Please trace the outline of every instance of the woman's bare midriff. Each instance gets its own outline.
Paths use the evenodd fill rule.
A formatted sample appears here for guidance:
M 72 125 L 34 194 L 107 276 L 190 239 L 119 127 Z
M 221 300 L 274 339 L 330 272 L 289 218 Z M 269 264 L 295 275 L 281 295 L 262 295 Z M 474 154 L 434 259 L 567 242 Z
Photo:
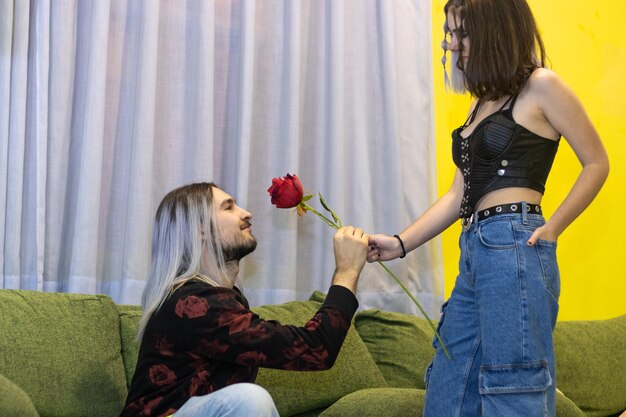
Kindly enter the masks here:
M 475 210 L 478 211 L 491 207 L 503 204 L 522 202 L 522 201 L 533 204 L 541 204 L 542 193 L 532 189 L 520 187 L 512 187 L 508 188 L 505 188 L 492 191 L 483 196 L 475 206 Z

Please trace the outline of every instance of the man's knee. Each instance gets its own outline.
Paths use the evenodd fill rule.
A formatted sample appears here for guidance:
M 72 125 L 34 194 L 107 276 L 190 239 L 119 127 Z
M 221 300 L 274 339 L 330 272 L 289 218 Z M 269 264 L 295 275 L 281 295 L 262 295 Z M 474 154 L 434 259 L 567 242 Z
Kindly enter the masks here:
M 239 402 L 238 407 L 240 411 L 248 410 L 252 415 L 258 416 L 277 417 L 278 415 L 273 399 L 267 390 L 258 385 L 250 383 L 240 383 L 232 387 L 237 390 L 237 394 L 243 401 Z

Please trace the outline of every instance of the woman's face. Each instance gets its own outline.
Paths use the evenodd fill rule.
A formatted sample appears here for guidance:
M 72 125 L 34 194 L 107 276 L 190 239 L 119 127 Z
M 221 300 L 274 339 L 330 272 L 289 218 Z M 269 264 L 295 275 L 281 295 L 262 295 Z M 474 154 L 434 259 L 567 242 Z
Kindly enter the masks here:
M 460 54 L 460 59 L 462 59 L 463 64 L 466 64 L 469 55 L 470 45 L 470 41 L 462 26 L 462 22 L 458 13 L 451 11 L 447 15 L 447 25 L 450 32 L 446 34 L 446 39 L 448 43 L 448 48 L 451 52 Z

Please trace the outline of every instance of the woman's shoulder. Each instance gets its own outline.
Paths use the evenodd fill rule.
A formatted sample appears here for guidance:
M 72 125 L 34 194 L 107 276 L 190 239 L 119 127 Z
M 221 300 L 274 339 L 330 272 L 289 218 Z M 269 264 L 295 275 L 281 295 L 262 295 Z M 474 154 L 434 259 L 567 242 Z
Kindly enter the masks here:
M 535 96 L 541 97 L 545 97 L 545 95 L 558 93 L 564 89 L 569 88 L 557 73 L 550 69 L 546 68 L 537 68 L 530 76 L 527 85 L 528 93 Z

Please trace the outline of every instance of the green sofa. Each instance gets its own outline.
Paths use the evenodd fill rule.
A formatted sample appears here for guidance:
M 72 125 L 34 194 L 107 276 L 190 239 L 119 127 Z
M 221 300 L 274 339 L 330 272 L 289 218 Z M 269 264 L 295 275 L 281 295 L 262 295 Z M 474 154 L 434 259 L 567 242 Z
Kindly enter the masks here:
M 0 417 L 62 417 L 77 416 L 111 417 L 118 416 L 126 396 L 128 384 L 133 373 L 138 347 L 134 338 L 141 310 L 136 306 L 115 305 L 109 297 L 98 295 L 83 295 L 7 290 L 0 290 Z M 431 345 L 432 333 L 424 320 L 409 315 L 367 309 L 357 314 L 335 366 L 325 372 L 299 372 L 262 369 L 256 381 L 271 393 L 282 416 L 362 417 L 421 416 L 424 397 L 424 371 L 433 353 Z M 600 321 L 559 322 L 555 334 L 558 381 L 558 417 L 598 417 L 618 415 L 626 409 L 626 316 Z M 262 317 L 292 324 L 304 324 L 320 306 L 323 295 L 316 292 L 309 300 L 254 308 Z

